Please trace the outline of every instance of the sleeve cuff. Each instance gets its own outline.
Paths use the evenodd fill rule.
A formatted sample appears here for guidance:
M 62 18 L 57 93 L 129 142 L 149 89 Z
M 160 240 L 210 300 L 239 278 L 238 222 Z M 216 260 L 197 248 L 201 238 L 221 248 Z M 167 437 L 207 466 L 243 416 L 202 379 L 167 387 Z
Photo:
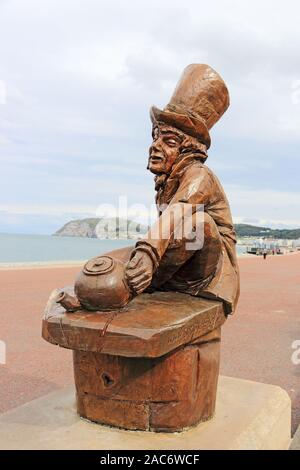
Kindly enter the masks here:
M 138 241 L 134 249 L 131 254 L 131 260 L 137 251 L 142 251 L 148 254 L 152 261 L 154 270 L 155 272 L 159 265 L 159 257 L 157 252 L 151 245 L 144 241 Z

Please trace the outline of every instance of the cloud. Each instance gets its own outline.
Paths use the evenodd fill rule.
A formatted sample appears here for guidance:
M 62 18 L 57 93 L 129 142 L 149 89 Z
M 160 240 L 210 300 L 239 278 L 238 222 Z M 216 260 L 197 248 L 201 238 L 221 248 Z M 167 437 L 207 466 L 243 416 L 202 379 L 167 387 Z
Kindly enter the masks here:
M 2 211 L 0 209 L 0 219 L 1 233 L 39 234 L 52 234 L 60 228 L 66 223 L 71 220 L 89 217 L 94 217 L 95 215 L 88 212 L 73 212 L 49 213 L 27 212 L 25 213 L 8 211 L 10 212 Z
M 256 190 L 248 188 L 243 188 L 229 185 L 226 189 L 234 217 L 235 223 L 253 223 L 258 225 L 270 227 L 274 228 L 279 227 L 291 228 L 300 227 L 300 192 L 284 192 L 266 189 Z M 262 217 L 261 214 L 268 214 Z
M 195 0 L 183 4 L 180 0 L 151 1 L 108 1 L 87 0 L 84 4 L 78 0 L 12 0 L 0 3 L 0 47 L 1 65 L 0 102 L 6 102 L 0 109 L 0 151 L 1 173 L 0 200 L 5 204 L 33 206 L 38 200 L 41 206 L 55 205 L 57 209 L 72 205 L 83 206 L 115 201 L 120 194 L 127 194 L 130 200 L 151 204 L 153 200 L 153 180 L 145 171 L 150 132 L 149 107 L 153 104 L 164 106 L 168 101 L 183 69 L 188 63 L 197 62 L 209 63 L 221 73 L 229 87 L 232 106 L 212 131 L 212 143 L 208 163 L 217 173 L 225 187 L 234 186 L 248 191 L 250 186 L 254 192 L 275 191 L 284 198 L 298 197 L 300 129 L 299 68 L 296 58 L 300 48 L 300 37 L 298 33 L 299 2 L 295 0 L 257 1 L 211 0 L 209 4 Z M 274 220 L 275 201 L 270 200 L 268 204 L 252 204 L 257 218 Z M 247 217 L 250 210 L 247 199 L 236 200 L 233 192 L 232 203 L 234 216 Z
M 4 80 L 0 80 L 0 105 L 5 105 L 7 101 L 7 93 L 6 84 Z

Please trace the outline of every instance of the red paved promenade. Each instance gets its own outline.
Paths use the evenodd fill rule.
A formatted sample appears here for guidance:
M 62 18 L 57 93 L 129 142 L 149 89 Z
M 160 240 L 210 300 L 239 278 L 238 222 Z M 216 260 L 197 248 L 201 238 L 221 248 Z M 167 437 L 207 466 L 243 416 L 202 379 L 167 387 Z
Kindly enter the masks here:
M 222 357 L 222 374 L 279 385 L 288 392 L 293 402 L 293 430 L 300 421 L 300 366 L 293 365 L 291 361 L 293 341 L 300 340 L 300 254 L 270 257 L 265 261 L 261 258 L 244 258 L 240 260 L 242 290 L 238 310 L 234 316 L 229 319 L 223 328 Z M 68 384 L 73 381 L 72 372 L 71 352 L 51 345 L 42 340 L 40 335 L 42 311 L 52 289 L 72 283 L 78 268 L 74 267 L 30 269 L 0 271 L 0 339 L 7 343 L 7 362 L 5 366 L 0 364 L 0 413 Z

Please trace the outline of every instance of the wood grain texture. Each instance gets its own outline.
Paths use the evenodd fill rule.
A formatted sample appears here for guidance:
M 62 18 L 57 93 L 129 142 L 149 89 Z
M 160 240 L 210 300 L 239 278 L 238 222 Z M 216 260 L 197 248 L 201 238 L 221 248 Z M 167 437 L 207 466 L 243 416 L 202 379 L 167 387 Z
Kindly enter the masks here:
M 66 313 L 64 309 L 54 301 L 59 290 L 51 294 L 44 314 L 42 334 L 43 338 L 49 342 L 65 348 L 128 357 L 160 357 L 211 332 L 224 323 L 226 319 L 221 302 L 194 297 L 187 294 L 172 292 L 156 292 L 152 294 L 143 294 L 137 297 L 122 310 L 111 312 L 89 312 L 82 310 L 75 313 Z M 71 287 L 63 290 L 73 293 Z
M 181 348 L 160 358 L 130 358 L 90 352 L 74 351 L 74 372 L 77 398 L 78 415 L 99 423 L 130 429 L 175 432 L 184 429 L 211 418 L 214 414 L 219 370 L 220 346 L 220 329 L 217 329 L 213 338 L 208 334 L 200 344 L 189 345 Z

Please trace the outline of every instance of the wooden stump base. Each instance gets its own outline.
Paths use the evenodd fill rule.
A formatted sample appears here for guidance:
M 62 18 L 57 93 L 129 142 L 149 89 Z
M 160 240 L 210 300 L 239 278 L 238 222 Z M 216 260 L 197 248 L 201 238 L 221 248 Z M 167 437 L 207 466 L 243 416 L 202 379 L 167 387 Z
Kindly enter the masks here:
M 132 430 L 167 431 L 171 432 L 178 431 L 210 419 L 214 415 L 219 368 L 220 330 L 214 330 L 213 339 L 202 338 L 203 342 L 199 344 L 191 344 L 159 358 L 129 358 L 90 352 L 74 351 L 74 371 L 77 396 L 77 407 L 79 415 L 92 421 L 100 423 Z
M 210 419 L 214 415 L 219 369 L 221 325 L 225 320 L 222 304 L 218 302 L 193 298 L 184 294 L 157 293 L 152 295 L 143 295 L 115 316 L 104 313 L 77 312 L 67 315 L 52 299 L 49 303 L 44 317 L 43 336 L 49 342 L 73 349 L 74 371 L 77 399 L 77 409 L 80 416 L 99 423 L 131 430 L 142 430 L 172 432 L 179 431 Z

